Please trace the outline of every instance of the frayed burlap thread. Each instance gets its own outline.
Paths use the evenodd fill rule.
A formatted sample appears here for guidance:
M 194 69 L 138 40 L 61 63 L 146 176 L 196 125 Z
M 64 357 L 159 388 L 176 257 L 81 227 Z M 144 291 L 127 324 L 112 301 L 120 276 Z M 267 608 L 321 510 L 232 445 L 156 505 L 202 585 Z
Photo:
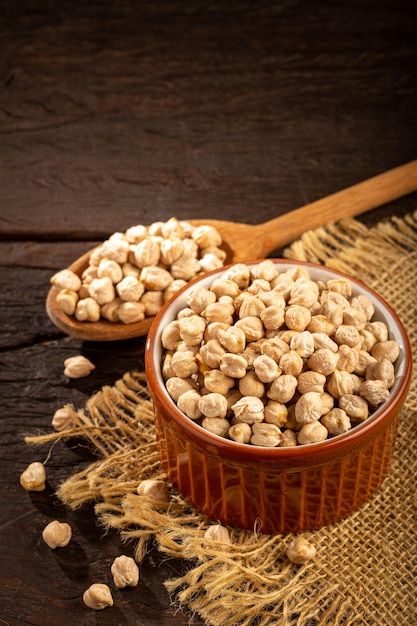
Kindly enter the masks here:
M 63 502 L 74 509 L 94 500 L 97 518 L 108 529 L 116 529 L 123 539 L 134 544 L 136 560 L 140 563 L 155 543 L 163 557 L 181 558 L 186 565 L 184 573 L 165 582 L 174 606 L 197 614 L 210 626 L 401 626 L 415 623 L 417 604 L 416 502 L 415 485 L 417 462 L 417 396 L 415 376 L 402 412 L 391 471 L 379 491 L 360 509 L 338 523 L 306 534 L 318 549 L 316 559 L 302 566 L 291 565 L 284 553 L 292 535 L 263 535 L 254 528 L 252 532 L 230 528 L 232 544 L 220 547 L 204 540 L 205 529 L 214 522 L 195 509 L 170 486 L 170 502 L 166 507 L 156 508 L 150 500 L 137 494 L 136 489 L 141 480 L 149 477 L 167 479 L 159 463 L 155 439 L 152 408 L 143 371 L 131 371 L 112 386 L 105 387 L 92 397 L 83 410 L 67 405 L 72 424 L 66 431 L 27 438 L 28 442 L 37 444 L 82 437 L 97 452 L 98 460 L 68 478 L 59 488 L 58 494 Z M 345 220 L 307 233 L 285 251 L 285 257 L 320 263 L 351 274 L 374 288 L 394 307 L 408 330 L 415 355 L 417 348 L 416 298 L 417 288 L 417 216 L 417 212 L 400 219 L 395 217 L 370 229 L 355 220 Z

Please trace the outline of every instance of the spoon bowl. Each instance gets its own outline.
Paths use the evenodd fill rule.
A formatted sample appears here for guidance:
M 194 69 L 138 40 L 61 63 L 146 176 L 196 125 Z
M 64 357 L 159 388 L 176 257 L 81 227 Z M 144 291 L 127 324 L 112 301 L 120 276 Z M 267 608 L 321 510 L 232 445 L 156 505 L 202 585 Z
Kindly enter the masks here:
M 205 225 L 213 225 L 222 237 L 222 247 L 226 253 L 225 264 L 253 260 L 266 257 L 275 250 L 291 243 L 305 232 L 344 218 L 353 217 L 390 202 L 417 190 L 417 159 L 400 166 L 263 223 L 254 225 L 211 219 L 192 219 L 186 220 L 194 226 Z M 89 341 L 108 341 L 123 340 L 146 335 L 155 316 L 145 318 L 142 322 L 128 324 L 101 320 L 97 322 L 78 322 L 75 317 L 66 315 L 60 308 L 56 299 L 56 291 L 53 286 L 47 295 L 46 310 L 48 315 L 57 328 L 66 334 L 79 339 Z M 87 268 L 91 250 L 74 261 L 68 268 L 79 275 Z

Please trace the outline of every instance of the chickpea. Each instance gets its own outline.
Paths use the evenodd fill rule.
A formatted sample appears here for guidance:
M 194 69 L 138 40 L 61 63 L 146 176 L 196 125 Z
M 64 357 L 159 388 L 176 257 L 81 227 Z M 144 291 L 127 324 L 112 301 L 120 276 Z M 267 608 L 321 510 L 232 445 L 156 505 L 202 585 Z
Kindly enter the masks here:
M 184 254 L 184 244 L 182 239 L 174 235 L 168 238 L 161 241 L 160 246 L 160 262 L 167 266 L 171 265 Z
M 358 350 L 358 357 L 355 369 L 354 368 L 354 373 L 360 376 L 365 376 L 368 366 L 372 365 L 372 364 L 376 363 L 376 359 L 370 354 L 365 350 Z
M 189 350 L 185 351 L 177 351 L 173 353 L 171 364 L 172 369 L 177 377 L 182 378 L 189 378 L 198 371 L 198 366 L 196 358 L 193 352 Z
M 308 325 L 311 320 L 311 314 L 308 308 L 303 306 L 294 304 L 287 307 L 285 311 L 285 323 L 289 329 L 299 331 L 304 331 Z
M 298 278 L 295 282 L 291 289 L 288 301 L 289 305 L 299 305 L 310 309 L 317 302 L 319 295 L 319 288 L 316 282 L 308 278 Z
M 205 531 L 204 538 L 221 545 L 229 545 L 231 542 L 230 534 L 227 528 L 219 524 L 213 524 Z
M 297 435 L 295 431 L 290 429 L 286 429 L 282 434 L 282 438 L 280 443 L 280 447 L 289 447 L 296 446 L 297 444 Z
M 245 289 L 249 285 L 251 274 L 249 267 L 243 263 L 238 263 L 229 267 L 223 274 L 223 279 L 229 279 L 233 281 L 238 285 L 240 289 Z
M 253 396 L 244 396 L 236 403 L 232 407 L 235 416 L 238 422 L 244 422 L 248 424 L 253 424 L 256 422 L 262 422 L 264 417 L 264 404 L 260 398 Z
M 174 376 L 168 379 L 165 384 L 168 392 L 171 398 L 177 403 L 181 395 L 188 391 L 197 389 L 194 382 L 191 378 L 187 379 L 182 378 Z
M 245 422 L 239 422 L 232 425 L 229 429 L 228 434 L 231 439 L 239 443 L 243 443 L 247 444 L 250 443 L 252 432 L 251 426 Z
M 254 445 L 268 447 L 278 447 L 282 440 L 282 434 L 280 429 L 276 425 L 268 423 L 262 422 L 264 423 L 253 423 L 252 428 L 252 436 L 250 442 Z
M 214 369 L 220 369 L 220 363 L 221 359 L 226 353 L 226 351 L 217 339 L 211 339 L 201 347 L 199 355 L 204 364 L 206 364 L 209 368 Z
M 298 391 L 302 394 L 311 391 L 323 393 L 326 382 L 326 376 L 317 372 L 312 371 L 308 370 L 308 371 L 301 372 L 297 378 L 297 387 Z
M 242 352 L 244 350 L 246 343 L 246 337 L 245 332 L 240 328 L 235 326 L 231 326 L 226 330 L 219 329 L 218 336 L 219 341 L 222 345 L 227 351 L 227 352 L 238 353 Z
M 242 356 L 237 354 L 229 353 L 225 353 L 220 359 L 220 364 L 219 366 L 221 371 L 228 376 L 239 379 L 243 378 L 247 372 L 247 363 L 246 359 Z
M 376 362 L 372 363 L 367 367 L 365 376 L 367 380 L 381 380 L 385 382 L 388 388 L 389 388 L 394 384 L 395 380 L 395 372 L 393 363 L 387 358 L 382 358 L 381 360 Z
M 339 399 L 339 407 L 344 410 L 351 419 L 355 421 L 363 421 L 367 418 L 369 413 L 369 409 L 368 404 L 365 398 L 355 394 L 344 394 Z
M 269 339 L 261 344 L 261 353 L 268 356 L 278 363 L 284 354 L 290 350 L 289 346 L 286 342 L 279 338 L 275 337 L 270 339 Z
M 312 333 L 312 337 L 314 342 L 314 349 L 316 350 L 325 349 L 329 350 L 333 352 L 338 352 L 338 344 L 334 341 L 325 333 Z
M 204 373 L 204 385 L 210 392 L 217 393 L 221 394 L 225 396 L 229 390 L 233 387 L 235 382 L 233 378 L 224 374 L 220 369 L 216 369 Z
M 259 355 L 254 359 L 253 364 L 254 371 L 258 379 L 263 383 L 270 383 L 274 380 L 280 375 L 281 371 L 276 362 L 270 357 L 266 355 Z
M 328 392 L 324 392 L 321 397 L 322 403 L 322 415 L 326 415 L 329 411 L 333 409 L 334 405 L 334 400 L 333 396 L 329 393 Z
M 226 437 L 230 428 L 230 424 L 228 420 L 224 418 L 212 417 L 207 417 L 202 420 L 202 427 L 212 433 L 218 436 L 222 437 Z
M 175 350 L 176 347 L 181 338 L 179 320 L 174 320 L 169 323 L 163 330 L 161 336 L 161 342 L 163 347 L 168 350 Z
M 348 306 L 343 312 L 343 324 L 347 325 L 351 325 L 355 327 L 360 330 L 364 329 L 367 322 L 367 316 L 364 310 L 360 308 L 356 308 L 352 306 Z
M 337 303 L 330 300 L 324 301 L 319 310 L 321 315 L 336 329 L 343 323 L 343 306 Z
M 352 286 L 350 281 L 344 279 L 336 278 L 334 279 L 329 279 L 327 282 L 327 287 L 330 292 L 334 292 L 340 294 L 346 298 L 350 297 L 352 292 Z
M 304 362 L 301 356 L 295 351 L 290 349 L 289 351 L 284 354 L 281 358 L 279 362 L 279 367 L 283 374 L 290 374 L 296 377 L 300 374 L 303 369 Z
M 289 560 L 294 563 L 298 564 L 302 564 L 315 557 L 316 553 L 316 550 L 313 545 L 304 538 L 305 537 L 300 536 L 292 541 L 289 545 L 287 549 L 287 555 Z
M 202 398 L 199 392 L 194 388 L 192 388 L 182 392 L 178 397 L 176 402 L 179 409 L 192 420 L 196 420 L 200 418 L 202 414 L 200 407 L 200 401 Z
M 341 324 L 336 330 L 334 334 L 334 338 L 336 342 L 340 345 L 345 344 L 351 347 L 360 346 L 360 336 L 359 331 L 356 327 L 351 325 Z
M 343 344 L 339 346 L 338 353 L 339 358 L 337 364 L 337 369 L 351 373 L 355 371 L 359 360 L 359 350 Z
M 283 272 L 270 282 L 273 290 L 284 297 L 286 302 L 289 297 L 290 293 L 295 281 L 289 273 Z
M 397 360 L 400 352 L 400 348 L 398 344 L 393 340 L 388 340 L 384 341 L 378 341 L 373 347 L 371 351 L 371 355 L 378 361 L 383 359 L 387 359 L 393 363 Z
M 264 311 L 266 307 L 264 303 L 258 298 L 254 295 L 248 295 L 246 291 L 245 294 L 241 294 L 241 299 L 239 308 L 238 313 L 239 319 L 244 319 L 250 317 L 260 318 L 262 311 Z
M 298 443 L 303 445 L 311 443 L 317 443 L 326 440 L 328 435 L 328 432 L 325 426 L 318 421 L 304 423 L 302 427 L 298 433 L 297 438 Z
M 265 389 L 264 385 L 258 378 L 254 372 L 249 371 L 239 380 L 238 385 L 239 390 L 243 396 L 255 396 L 261 399 L 265 393 Z
M 200 314 L 207 320 L 208 324 L 215 322 L 221 322 L 226 323 L 230 325 L 233 324 L 233 317 L 234 309 L 232 305 L 226 305 L 223 303 L 215 302 L 211 304 L 208 304 L 206 308 Z
M 334 372 L 337 366 L 338 360 L 338 354 L 332 351 L 327 348 L 322 348 L 316 350 L 309 358 L 307 361 L 307 365 L 311 370 L 327 376 Z
M 273 330 L 279 328 L 284 324 L 285 318 L 285 312 L 283 308 L 279 306 L 273 304 L 265 307 L 261 312 L 259 316 L 265 328 L 269 330 Z
M 367 321 L 371 320 L 375 312 L 374 306 L 371 300 L 367 296 L 363 294 L 358 294 L 360 295 L 354 296 L 351 300 L 351 306 L 364 312 Z
M 299 356 L 303 358 L 307 358 L 312 355 L 315 349 L 315 343 L 313 334 L 310 331 L 306 330 L 295 334 L 291 337 L 289 345 L 290 349 L 295 351 Z
M 218 278 L 213 281 L 210 287 L 210 291 L 214 296 L 214 301 L 224 295 L 227 295 L 235 299 L 241 292 L 239 287 L 236 282 L 230 279 Z
M 147 497 L 151 499 L 156 503 L 168 504 L 169 498 L 168 486 L 165 481 L 156 479 L 146 479 L 141 481 L 138 485 L 136 490 L 138 495 Z
M 338 408 L 334 408 L 321 418 L 321 422 L 323 426 L 327 429 L 328 433 L 332 435 L 338 435 L 347 432 L 351 429 L 351 422 L 348 415 L 343 409 Z
M 206 326 L 206 321 L 201 317 L 197 315 L 193 315 L 189 317 L 181 318 L 178 322 L 178 328 L 181 339 L 184 340 L 187 345 L 192 346 L 200 345 L 203 339 L 204 333 Z
M 322 394 L 317 392 L 307 392 L 299 398 L 295 405 L 295 417 L 297 421 L 302 424 L 305 424 L 316 421 L 322 416 Z
M 220 330 L 227 330 L 231 325 L 227 323 L 221 322 L 212 322 L 207 325 L 204 335 L 204 342 L 208 342 L 211 339 L 218 339 L 218 334 Z
M 282 403 L 273 400 L 269 400 L 266 404 L 264 408 L 264 416 L 265 422 L 276 425 L 277 427 L 281 428 L 286 425 L 288 417 L 288 409 L 286 405 Z
M 327 379 L 327 389 L 330 394 L 336 399 L 340 398 L 343 394 L 353 394 L 353 380 L 349 372 L 339 370 L 335 370 Z
M 324 315 L 320 314 L 312 315 L 311 320 L 307 326 L 307 330 L 311 333 L 323 333 L 330 336 L 334 333 L 335 329 L 335 325 Z M 343 321 L 343 311 L 340 319 Z
M 365 325 L 365 330 L 367 330 L 373 334 L 377 342 L 383 342 L 388 340 L 388 329 L 385 323 L 380 321 L 373 321 L 375 322 L 370 322 Z
M 366 380 L 361 383 L 359 391 L 361 397 L 365 399 L 371 406 L 376 406 L 382 403 L 389 398 L 389 392 L 386 380 Z
M 175 279 L 180 279 L 188 281 L 195 277 L 201 270 L 201 266 L 199 260 L 194 256 L 189 256 L 185 251 L 183 255 L 182 255 L 171 264 L 170 268 L 170 272 L 174 280 Z
M 290 374 L 283 374 L 275 379 L 272 383 L 267 393 L 268 398 L 279 402 L 284 404 L 290 401 L 293 397 L 297 387 L 297 378 Z

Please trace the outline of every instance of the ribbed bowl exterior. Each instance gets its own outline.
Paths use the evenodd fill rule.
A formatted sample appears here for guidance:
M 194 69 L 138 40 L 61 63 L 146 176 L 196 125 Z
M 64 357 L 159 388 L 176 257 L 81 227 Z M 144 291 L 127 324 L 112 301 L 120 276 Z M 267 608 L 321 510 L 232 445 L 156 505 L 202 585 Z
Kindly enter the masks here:
M 271 534 L 307 531 L 331 524 L 348 515 L 364 504 L 381 485 L 389 470 L 393 454 L 399 416 L 410 385 L 412 369 L 411 346 L 406 332 L 396 313 L 378 294 L 349 277 L 359 292 L 366 293 L 373 299 L 381 319 L 385 319 L 392 335 L 400 345 L 401 356 L 397 365 L 397 377 L 389 400 L 370 417 L 347 433 L 316 444 L 301 445 L 290 448 L 266 448 L 238 443 L 213 435 L 185 416 L 168 396 L 161 374 L 162 347 L 160 341 L 162 330 L 184 305 L 187 288 L 183 289 L 157 316 L 149 332 L 145 352 L 145 364 L 149 388 L 154 402 L 156 434 L 162 464 L 171 482 L 190 503 L 210 517 L 230 526 Z M 305 263 L 317 277 L 327 272 L 326 278 L 344 274 Z M 273 260 L 283 267 L 304 263 Z M 206 287 L 212 278 L 208 275 L 204 279 Z M 220 271 L 209 273 L 216 277 Z
M 384 430 L 353 453 L 347 454 L 336 460 L 317 464 L 313 459 L 305 468 L 305 461 L 301 466 L 279 469 L 261 459 L 240 462 L 220 456 L 215 448 L 211 449 L 186 436 L 176 423 L 166 420 L 155 403 L 155 418 L 157 437 L 162 464 L 172 483 L 181 493 L 187 496 L 193 505 L 211 517 L 233 527 L 251 530 L 257 529 L 265 533 L 279 533 L 298 532 L 316 529 L 334 522 L 348 515 L 365 503 L 380 486 L 388 473 L 393 453 L 397 424 L 397 416 L 393 416 Z

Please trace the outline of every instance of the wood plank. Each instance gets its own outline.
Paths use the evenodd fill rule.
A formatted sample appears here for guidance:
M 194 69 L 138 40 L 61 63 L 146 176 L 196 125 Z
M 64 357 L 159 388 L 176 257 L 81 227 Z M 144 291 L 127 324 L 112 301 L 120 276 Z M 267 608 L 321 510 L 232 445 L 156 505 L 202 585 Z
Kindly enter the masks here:
M 67 9 L 66 3 L 17 14 L 10 9 L 2 19 L 4 34 L 1 41 L 4 87 L 0 110 L 1 149 L 0 154 L 1 187 L 0 234 L 22 238 L 41 237 L 103 238 L 109 233 L 140 222 L 151 223 L 155 215 L 187 218 L 197 215 L 232 220 L 243 214 L 252 223 L 261 222 L 400 164 L 415 157 L 415 68 L 417 64 L 413 6 L 407 2 L 377 4 L 362 13 L 358 3 L 348 16 L 341 2 L 331 10 L 315 1 L 300 13 L 298 2 L 255 9 L 250 2 L 233 2 L 226 9 L 219 3 L 187 7 L 180 3 L 144 2 L 139 12 L 134 2 L 117 9 L 105 5 Z

